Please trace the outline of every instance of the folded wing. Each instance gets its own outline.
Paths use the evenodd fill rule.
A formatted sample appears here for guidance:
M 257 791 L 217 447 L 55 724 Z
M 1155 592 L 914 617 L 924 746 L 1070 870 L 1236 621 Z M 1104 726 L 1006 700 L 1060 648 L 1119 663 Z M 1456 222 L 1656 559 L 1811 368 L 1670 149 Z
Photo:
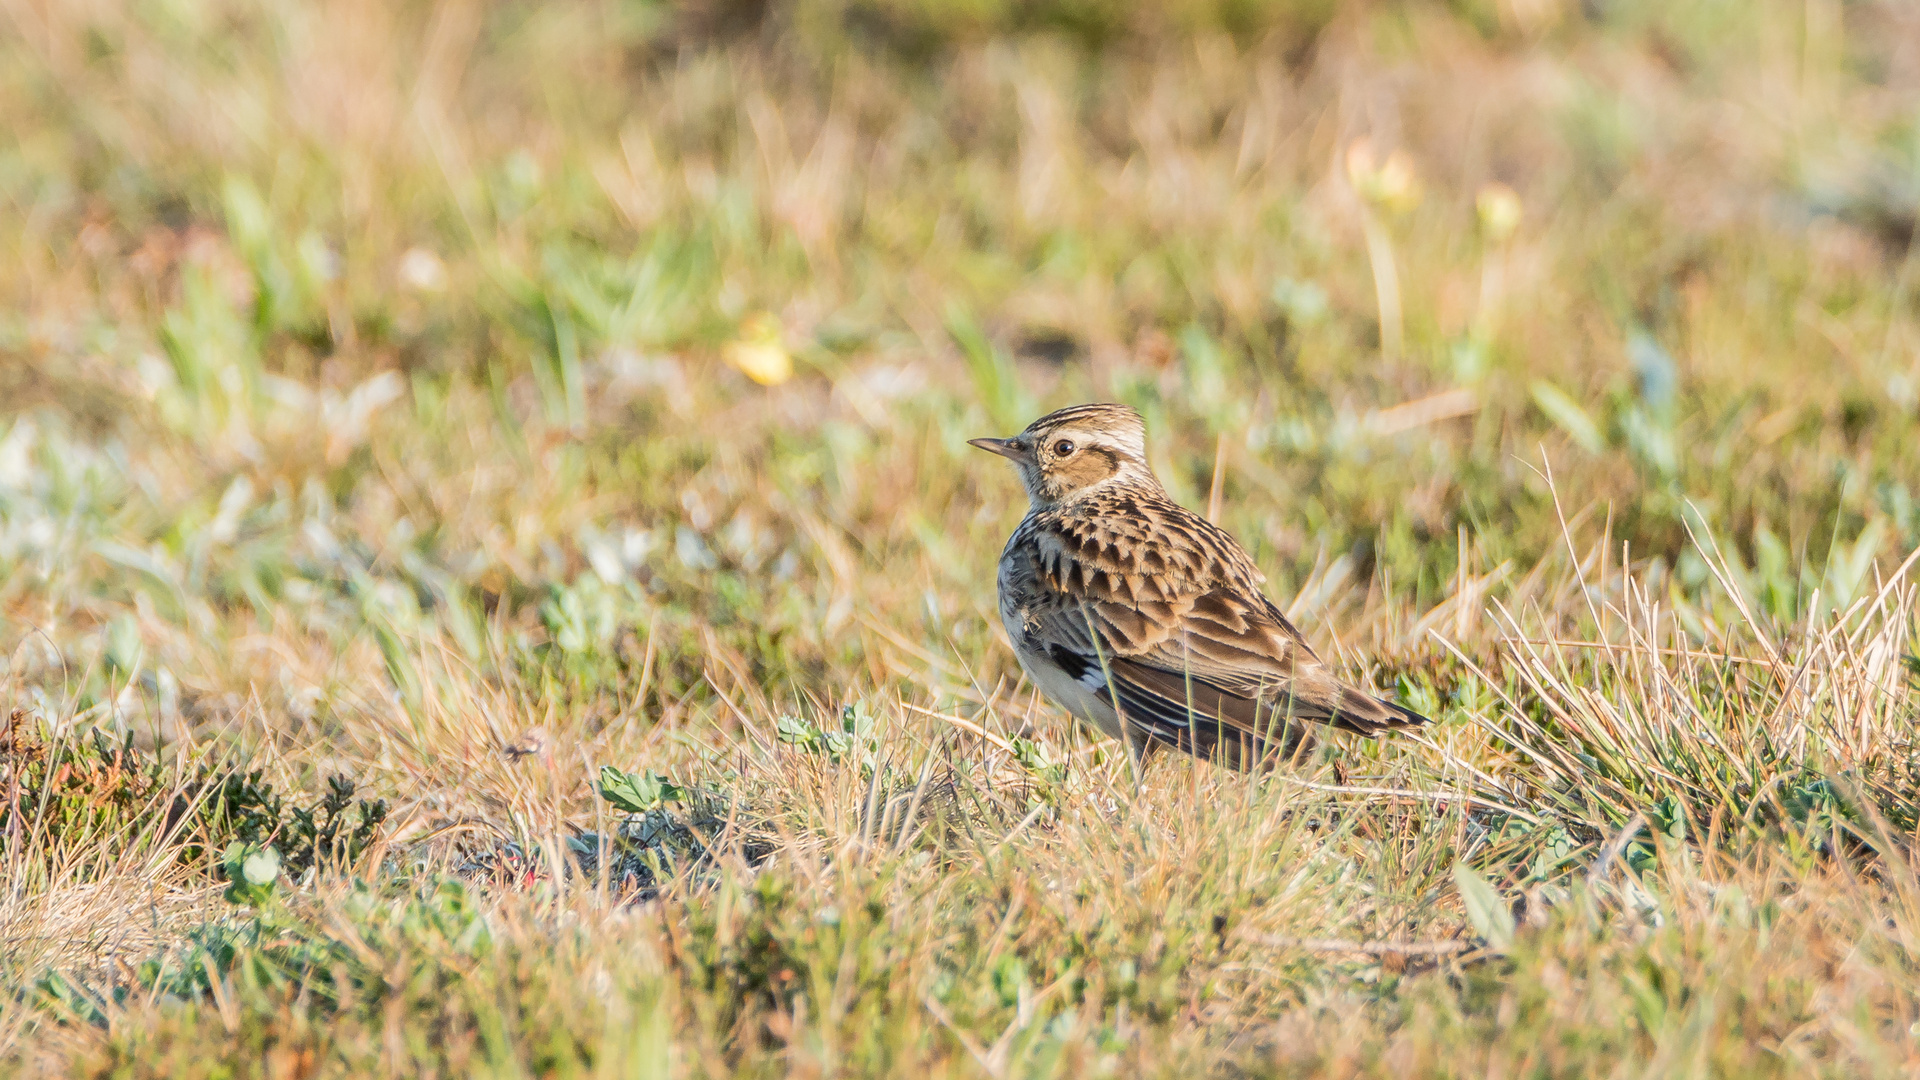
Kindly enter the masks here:
M 1144 545 L 1125 552 L 1064 534 L 1057 567 L 1075 567 L 1076 581 L 1056 580 L 1044 602 L 1031 605 L 1032 629 L 1059 653 L 1077 654 L 1101 666 L 1107 693 L 1128 724 L 1147 739 L 1243 768 L 1263 756 L 1292 754 L 1312 724 L 1370 735 L 1426 722 L 1421 715 L 1341 683 L 1259 588 L 1257 571 L 1226 535 L 1203 523 L 1205 539 L 1228 544 L 1215 566 L 1195 568 L 1195 574 L 1144 573 L 1125 564 L 1154 560 Z

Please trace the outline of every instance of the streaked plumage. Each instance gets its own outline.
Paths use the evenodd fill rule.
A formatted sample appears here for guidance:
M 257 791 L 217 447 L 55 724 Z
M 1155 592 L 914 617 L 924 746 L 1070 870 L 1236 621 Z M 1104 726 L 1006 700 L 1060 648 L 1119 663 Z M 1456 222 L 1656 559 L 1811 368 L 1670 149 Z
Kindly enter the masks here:
M 1232 536 L 1169 499 L 1146 462 L 1143 421 L 1123 404 L 1089 404 L 1052 412 L 1010 439 L 975 439 L 973 444 L 1015 460 L 1032 505 L 1002 554 L 998 580 L 1001 617 L 1023 668 L 1049 698 L 1077 717 L 1142 751 L 1163 744 L 1242 769 L 1295 751 L 1312 723 L 1368 735 L 1426 722 L 1423 716 L 1341 683 L 1261 590 L 1264 577 Z

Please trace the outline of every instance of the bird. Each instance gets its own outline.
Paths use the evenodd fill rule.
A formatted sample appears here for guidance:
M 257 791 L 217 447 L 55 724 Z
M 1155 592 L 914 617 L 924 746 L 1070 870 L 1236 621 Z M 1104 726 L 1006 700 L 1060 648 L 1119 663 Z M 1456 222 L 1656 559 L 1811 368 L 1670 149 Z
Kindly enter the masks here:
M 1012 460 L 1029 497 L 1029 510 L 1005 545 L 997 575 L 999 615 L 1021 666 L 1045 697 L 1108 737 L 1123 740 L 1137 777 L 1144 756 L 1167 746 L 1239 770 L 1271 767 L 1313 745 L 1309 724 L 1371 736 L 1428 723 L 1426 716 L 1341 682 L 1262 589 L 1265 577 L 1233 536 L 1170 498 L 1146 459 L 1144 420 L 1124 404 L 1094 403 L 1064 408 L 1042 417 L 1013 437 L 970 439 L 969 444 Z

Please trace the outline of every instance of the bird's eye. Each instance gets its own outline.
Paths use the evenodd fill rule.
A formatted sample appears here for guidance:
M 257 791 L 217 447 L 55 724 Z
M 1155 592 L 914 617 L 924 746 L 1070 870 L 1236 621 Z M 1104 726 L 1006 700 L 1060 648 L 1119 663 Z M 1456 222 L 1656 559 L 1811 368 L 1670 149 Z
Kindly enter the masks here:
M 1057 442 L 1053 448 L 1056 456 L 1064 457 L 1072 454 L 1076 448 L 1074 442 L 1064 439 Z

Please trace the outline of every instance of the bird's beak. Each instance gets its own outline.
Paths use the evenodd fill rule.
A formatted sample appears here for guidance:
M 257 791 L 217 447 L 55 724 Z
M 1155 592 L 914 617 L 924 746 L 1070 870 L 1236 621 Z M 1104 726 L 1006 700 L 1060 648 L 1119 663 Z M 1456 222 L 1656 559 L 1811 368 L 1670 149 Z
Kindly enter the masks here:
M 1001 455 L 1021 464 L 1032 464 L 1033 458 L 1030 449 L 1017 438 L 1000 439 L 996 438 L 977 438 L 968 441 L 970 445 Z

